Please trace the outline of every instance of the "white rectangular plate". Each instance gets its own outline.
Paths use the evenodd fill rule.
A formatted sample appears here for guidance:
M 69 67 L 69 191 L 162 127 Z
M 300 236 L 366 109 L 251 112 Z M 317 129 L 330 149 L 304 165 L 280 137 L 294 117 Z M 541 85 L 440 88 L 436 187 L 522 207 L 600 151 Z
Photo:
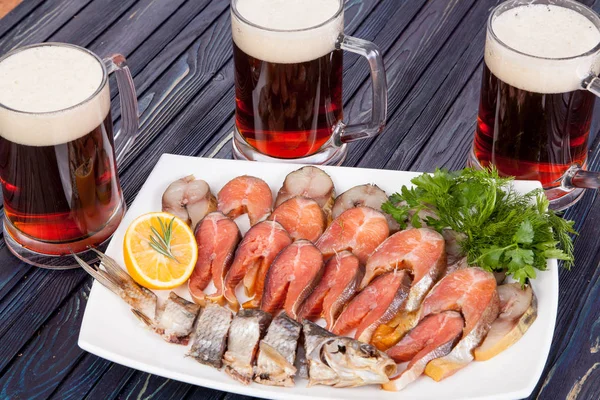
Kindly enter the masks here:
M 375 386 L 347 389 L 337 389 L 321 386 L 307 388 L 305 380 L 297 378 L 295 388 L 276 388 L 253 383 L 247 387 L 235 381 L 223 372 L 201 364 L 186 356 L 187 347 L 166 343 L 156 334 L 145 328 L 134 316 L 125 302 L 98 283 L 93 284 L 82 323 L 78 344 L 83 349 L 111 361 L 146 372 L 189 383 L 219 390 L 272 399 L 328 399 L 332 398 L 359 399 L 372 398 L 385 399 L 511 399 L 527 397 L 531 393 L 540 377 L 549 352 L 556 318 L 558 295 L 558 273 L 556 260 L 550 260 L 547 272 L 540 272 L 533 285 L 538 301 L 538 318 L 524 337 L 510 348 L 489 361 L 473 363 L 444 381 L 436 382 L 427 377 L 422 377 L 401 392 L 386 392 Z M 147 212 L 160 211 L 163 191 L 172 181 L 191 174 L 208 182 L 214 194 L 233 177 L 246 174 L 260 177 L 268 183 L 275 195 L 288 173 L 300 167 L 293 164 L 272 164 L 163 155 L 146 181 L 115 234 L 106 252 L 123 266 L 122 244 L 126 227 L 138 216 Z M 418 174 L 411 172 L 335 167 L 322 167 L 334 180 L 336 193 L 341 193 L 358 184 L 375 183 L 389 194 L 399 190 L 402 185 L 410 185 L 410 179 Z M 515 189 L 524 192 L 540 187 L 538 182 L 515 182 Z M 179 288 L 176 292 L 189 299 L 185 289 Z

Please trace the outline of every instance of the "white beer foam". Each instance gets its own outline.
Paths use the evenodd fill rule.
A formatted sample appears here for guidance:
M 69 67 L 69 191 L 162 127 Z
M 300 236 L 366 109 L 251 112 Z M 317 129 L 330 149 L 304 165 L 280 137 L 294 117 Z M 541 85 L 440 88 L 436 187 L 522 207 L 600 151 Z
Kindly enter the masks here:
M 340 0 L 238 0 L 236 6 L 238 13 L 245 19 L 258 26 L 268 29 L 279 30 L 276 32 L 266 31 L 251 25 L 240 19 L 232 12 L 232 31 L 233 39 L 237 46 L 248 55 L 261 60 L 276 63 L 294 63 L 314 60 L 333 51 L 338 37 L 343 30 L 343 12 L 335 18 L 328 22 L 340 8 Z M 313 28 L 308 30 L 301 29 Z
M 486 64 L 493 74 L 503 81 L 517 88 L 539 93 L 560 93 L 581 89 L 581 81 L 592 73 L 599 73 L 600 67 L 597 53 L 574 59 L 560 59 L 581 55 L 591 50 L 600 43 L 600 32 L 587 17 L 571 9 L 554 5 L 530 4 L 509 10 L 495 17 L 492 22 L 492 29 L 496 36 L 505 44 L 518 52 L 508 49 L 495 41 L 488 32 L 486 43 L 485 58 Z M 531 56 L 542 57 L 547 59 L 536 58 Z
M 97 59 L 85 52 L 76 48 L 57 45 L 46 45 L 22 50 L 4 59 L 0 64 L 0 104 L 13 110 L 0 107 L 0 135 L 11 142 L 32 146 L 47 146 L 66 143 L 85 135 L 102 123 L 110 109 L 110 94 L 108 81 L 94 98 L 89 99 L 98 89 L 103 82 L 103 70 Z

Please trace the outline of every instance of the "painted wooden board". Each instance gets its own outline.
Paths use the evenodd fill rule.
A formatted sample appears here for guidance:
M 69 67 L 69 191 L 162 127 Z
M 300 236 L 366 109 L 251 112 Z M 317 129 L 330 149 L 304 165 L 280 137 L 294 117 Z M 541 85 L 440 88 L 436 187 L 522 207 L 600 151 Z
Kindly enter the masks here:
M 24 0 L 0 21 L 0 55 L 18 45 L 50 40 L 61 40 L 85 45 L 102 55 L 120 51 L 128 57 L 139 90 L 145 140 L 135 147 L 120 170 L 127 201 L 131 201 L 163 152 L 231 158 L 229 136 L 233 123 L 233 92 L 230 35 L 226 27 L 228 0 L 44 0 Z M 478 103 L 485 18 L 496 0 L 347 0 L 347 32 L 378 43 L 384 54 L 390 87 L 389 124 L 383 135 L 376 140 L 353 144 L 346 165 L 430 171 L 437 166 L 462 168 L 471 142 Z M 10 255 L 0 236 L 0 382 L 0 398 L 22 397 L 63 399 L 98 398 L 178 398 L 243 399 L 237 396 L 175 382 L 115 365 L 79 350 L 75 344 L 80 320 L 75 305 L 85 303 L 90 280 L 80 271 L 61 273 L 42 271 L 19 262 Z M 600 398 L 599 328 L 600 198 L 597 192 L 590 192 L 565 215 L 575 220 L 580 233 L 576 240 L 577 264 L 572 271 L 560 271 L 561 288 L 556 333 L 545 372 L 532 397 L 541 399 L 570 398 Z M 353 55 L 345 58 L 344 94 L 345 114 L 356 122 L 370 106 L 370 88 L 366 63 Z M 600 170 L 599 117 L 593 124 L 590 168 Z M 47 348 L 53 339 L 65 345 L 57 362 Z M 585 4 L 600 12 L 600 0 L 583 0 Z M 114 117 L 118 118 L 118 101 L 114 101 Z

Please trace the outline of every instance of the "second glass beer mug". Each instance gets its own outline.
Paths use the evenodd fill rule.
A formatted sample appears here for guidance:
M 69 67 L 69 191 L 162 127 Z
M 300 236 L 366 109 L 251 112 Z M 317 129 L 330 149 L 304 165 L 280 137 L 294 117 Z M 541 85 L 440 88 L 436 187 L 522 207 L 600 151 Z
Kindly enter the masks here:
M 4 238 L 11 252 L 27 263 L 47 268 L 62 269 L 76 266 L 70 253 L 79 253 L 85 258 L 90 258 L 89 246 L 99 246 L 108 240 L 119 224 L 125 211 L 125 205 L 118 178 L 116 163 L 125 153 L 138 131 L 137 102 L 132 79 L 123 57 L 116 55 L 104 60 L 87 50 L 77 46 L 59 43 L 46 43 L 19 48 L 0 58 L 0 175 L 4 204 Z M 117 142 L 113 137 L 108 74 L 116 72 L 117 83 L 121 92 L 122 128 Z
M 387 101 L 387 90 L 383 62 L 378 49 L 373 43 L 343 35 L 344 0 L 294 0 L 273 2 L 268 0 L 231 0 L 231 11 L 235 71 L 236 117 L 233 144 L 235 158 L 262 161 L 281 161 L 316 164 L 340 164 L 346 156 L 346 143 L 380 134 L 385 124 Z M 343 121 L 342 88 L 343 58 L 342 49 L 362 55 L 368 59 L 371 70 L 373 93 L 371 122 L 347 126 Z
M 493 10 L 488 20 L 481 94 L 475 138 L 469 161 L 472 165 L 486 166 L 494 165 L 501 175 L 514 176 L 518 179 L 540 180 L 553 208 L 558 210 L 568 207 L 579 199 L 585 188 L 600 188 L 600 174 L 586 171 L 589 135 L 595 99 L 600 93 L 600 80 L 597 76 L 600 71 L 600 18 L 595 12 L 581 4 L 570 0 L 512 0 L 503 3 Z

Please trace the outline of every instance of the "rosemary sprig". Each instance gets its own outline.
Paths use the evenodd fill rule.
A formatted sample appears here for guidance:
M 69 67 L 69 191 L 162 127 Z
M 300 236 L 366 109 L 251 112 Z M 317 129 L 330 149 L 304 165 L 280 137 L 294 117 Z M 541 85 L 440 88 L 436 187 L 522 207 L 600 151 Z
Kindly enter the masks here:
M 172 218 L 167 226 L 161 218 L 155 218 L 158 220 L 161 232 L 159 232 L 155 227 L 151 227 L 152 234 L 150 236 L 150 246 L 156 251 L 166 257 L 170 258 L 175 261 L 179 263 L 176 257 L 172 254 L 170 245 L 172 234 L 173 225 L 175 218 Z

